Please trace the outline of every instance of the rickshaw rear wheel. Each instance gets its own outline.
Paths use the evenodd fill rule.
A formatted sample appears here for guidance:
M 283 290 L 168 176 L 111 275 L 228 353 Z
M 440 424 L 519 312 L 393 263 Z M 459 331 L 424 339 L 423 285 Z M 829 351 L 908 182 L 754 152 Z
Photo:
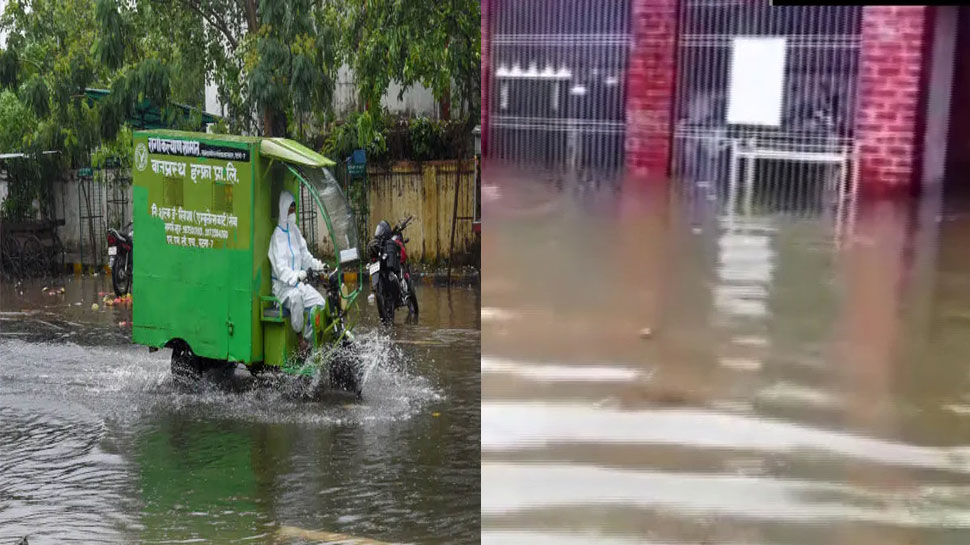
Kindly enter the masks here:
M 258 377 L 267 372 L 270 368 L 270 367 L 261 362 L 255 362 L 247 366 L 249 371 L 253 377 Z
M 171 372 L 174 379 L 179 380 L 196 380 L 201 377 L 202 367 L 202 360 L 192 352 L 191 348 L 183 341 L 175 341 L 172 345 Z

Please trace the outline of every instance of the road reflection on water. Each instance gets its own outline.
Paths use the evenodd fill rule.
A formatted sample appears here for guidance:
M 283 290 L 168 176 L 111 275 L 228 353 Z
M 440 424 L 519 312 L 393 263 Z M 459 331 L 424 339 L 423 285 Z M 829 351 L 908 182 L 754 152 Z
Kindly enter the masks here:
M 485 178 L 486 235 L 483 240 L 482 473 L 483 543 L 655 543 L 854 544 L 965 543 L 970 537 L 970 216 L 966 207 L 945 208 L 936 203 L 859 203 L 852 224 L 835 223 L 829 215 L 784 213 L 762 207 L 728 222 L 717 206 L 673 196 L 662 183 L 576 200 L 541 182 L 498 172 Z

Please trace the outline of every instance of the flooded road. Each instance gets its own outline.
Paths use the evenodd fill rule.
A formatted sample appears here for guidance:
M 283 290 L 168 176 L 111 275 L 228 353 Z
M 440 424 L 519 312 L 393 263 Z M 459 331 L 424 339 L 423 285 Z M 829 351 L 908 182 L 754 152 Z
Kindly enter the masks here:
M 577 201 L 536 182 L 487 176 L 497 184 L 484 188 L 487 235 L 483 238 L 482 379 L 482 542 L 489 544 L 820 544 L 954 544 L 970 542 L 970 208 L 921 205 L 861 204 L 851 224 L 836 224 L 828 217 L 760 208 L 727 222 L 716 206 L 670 197 L 662 187 Z
M 478 543 L 480 528 L 479 457 L 480 296 L 477 288 L 418 288 L 421 316 L 419 325 L 398 325 L 390 336 L 376 328 L 376 309 L 363 303 L 363 322 L 358 330 L 365 358 L 376 362 L 359 403 L 328 397 L 316 402 L 298 400 L 284 385 L 235 394 L 212 384 L 189 388 L 172 383 L 168 349 L 152 354 L 130 342 L 130 309 L 91 307 L 110 286 L 109 278 L 67 277 L 55 282 L 0 285 L 0 543 L 11 543 L 28 534 L 31 545 L 62 543 L 345 543 L 351 536 L 372 539 L 366 543 Z M 43 287 L 64 287 L 64 293 L 45 294 Z

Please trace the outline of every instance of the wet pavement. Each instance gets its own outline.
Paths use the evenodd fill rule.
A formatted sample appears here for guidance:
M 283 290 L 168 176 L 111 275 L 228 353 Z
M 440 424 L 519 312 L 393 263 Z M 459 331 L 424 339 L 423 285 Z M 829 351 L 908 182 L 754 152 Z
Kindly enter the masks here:
M 860 203 L 851 222 L 835 224 L 830 217 L 759 208 L 728 223 L 716 207 L 671 197 L 663 186 L 577 200 L 538 182 L 490 175 L 483 191 L 486 215 L 482 263 L 482 542 L 489 544 L 805 544 L 954 544 L 970 542 L 970 208 L 942 206 L 930 199 L 921 204 Z
M 477 288 L 419 287 L 420 324 L 398 324 L 390 335 L 376 327 L 376 309 L 364 303 L 360 333 L 363 357 L 375 364 L 359 403 L 334 395 L 315 401 L 301 400 L 287 382 L 238 394 L 218 384 L 185 386 L 172 383 L 168 349 L 153 354 L 130 343 L 130 308 L 104 306 L 98 293 L 111 290 L 108 277 L 66 277 L 55 281 L 0 284 L 0 543 L 11 543 L 28 534 L 31 545 L 62 543 L 344 543 L 352 537 L 372 539 L 360 543 L 478 543 L 480 528 L 480 373 L 480 295 Z

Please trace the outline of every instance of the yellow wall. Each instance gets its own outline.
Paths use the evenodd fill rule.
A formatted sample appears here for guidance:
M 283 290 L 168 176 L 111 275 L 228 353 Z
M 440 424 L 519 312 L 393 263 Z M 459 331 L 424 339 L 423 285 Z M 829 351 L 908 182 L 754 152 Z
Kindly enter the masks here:
M 446 261 L 448 255 L 451 232 L 456 180 L 456 161 L 436 161 L 422 163 L 404 162 L 396 163 L 388 169 L 368 168 L 368 193 L 369 203 L 368 236 L 372 235 L 377 223 L 383 219 L 392 225 L 409 215 L 413 215 L 414 219 L 405 232 L 409 257 L 417 261 L 429 263 Z M 474 207 L 474 160 L 462 162 L 457 217 L 472 217 Z M 459 219 L 455 227 L 454 247 L 456 258 L 473 250 L 477 235 L 473 232 L 471 220 Z

